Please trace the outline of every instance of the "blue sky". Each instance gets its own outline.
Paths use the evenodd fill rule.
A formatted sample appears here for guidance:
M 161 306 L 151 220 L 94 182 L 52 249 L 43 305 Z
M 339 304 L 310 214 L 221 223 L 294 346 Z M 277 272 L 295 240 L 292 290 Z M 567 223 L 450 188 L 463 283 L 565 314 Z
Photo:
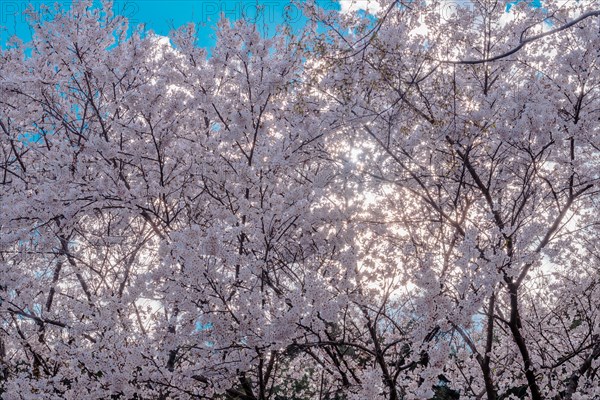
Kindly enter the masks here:
M 113 0 L 115 12 L 128 18 L 132 27 L 143 23 L 147 29 L 161 35 L 168 35 L 169 31 L 190 22 L 195 22 L 197 26 L 199 44 L 205 47 L 211 47 L 214 43 L 214 27 L 221 13 L 232 20 L 245 17 L 256 22 L 264 34 L 273 34 L 276 26 L 288 21 L 293 26 L 301 26 L 303 22 L 300 11 L 288 0 Z M 24 12 L 30 4 L 36 11 L 45 5 L 49 6 L 56 3 L 68 8 L 73 0 L 0 0 L 0 47 L 5 47 L 7 41 L 13 34 L 27 42 L 31 37 Z M 368 8 L 369 0 L 317 0 L 317 3 L 326 9 L 348 11 L 349 9 Z M 534 7 L 541 7 L 541 0 L 515 0 L 507 4 L 507 12 L 512 5 L 522 1 L 526 1 Z M 466 2 L 470 0 L 454 0 L 460 2 Z M 101 0 L 93 0 L 99 4 Z
M 299 10 L 291 4 L 290 0 L 114 0 L 114 8 L 115 12 L 128 18 L 132 26 L 144 23 L 146 28 L 162 35 L 167 35 L 172 28 L 176 28 L 189 22 L 197 23 L 200 44 L 209 48 L 214 42 L 212 35 L 214 26 L 222 12 L 230 19 L 235 20 L 244 16 L 255 21 L 266 34 L 273 33 L 275 26 L 287 21 L 296 26 L 303 24 Z M 43 5 L 50 5 L 57 3 L 68 8 L 72 0 L 0 0 L 0 25 L 2 29 L 0 36 L 1 43 L 3 47 L 10 36 L 15 35 L 26 41 L 31 37 L 24 12 L 30 3 L 38 11 Z M 325 8 L 339 10 L 340 6 L 338 0 L 321 0 L 317 2 Z

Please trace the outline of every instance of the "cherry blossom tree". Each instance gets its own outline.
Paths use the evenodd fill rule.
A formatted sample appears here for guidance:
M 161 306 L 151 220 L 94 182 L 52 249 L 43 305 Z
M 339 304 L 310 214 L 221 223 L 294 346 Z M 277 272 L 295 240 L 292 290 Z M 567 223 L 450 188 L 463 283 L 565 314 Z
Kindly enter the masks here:
M 365 297 L 365 325 L 374 332 L 362 342 L 375 370 L 367 387 L 380 383 L 383 398 L 430 398 L 434 389 L 449 388 L 462 398 L 597 398 L 599 341 L 596 243 L 589 239 L 597 235 L 598 136 L 598 2 L 560 3 L 544 2 L 541 9 L 524 3 L 512 4 L 509 13 L 500 1 L 465 3 L 455 14 L 442 19 L 443 2 L 413 3 L 385 2 L 376 18 L 349 16 L 341 19 L 316 10 L 314 17 L 332 28 L 320 43 L 326 71 L 319 79 L 319 89 L 345 112 L 346 123 L 354 126 L 356 152 L 362 156 L 355 173 L 374 200 L 364 213 L 365 223 L 373 225 L 369 239 L 377 244 L 364 257 L 375 258 L 363 286 L 378 282 L 376 291 Z
M 302 68 L 298 49 L 285 37 L 263 41 L 254 26 L 243 23 L 219 26 L 219 45 L 210 59 L 194 45 L 192 27 L 174 36 L 177 52 L 161 38 L 137 33 L 126 39 L 124 20 L 111 14 L 109 9 L 96 9 L 82 2 L 68 12 L 58 10 L 31 18 L 35 35 L 27 58 L 22 44 L 3 53 L 3 191 L 2 236 L 3 396 L 10 398 L 104 398 L 110 395 L 125 398 L 169 398 L 176 395 L 212 397 L 212 393 L 257 393 L 262 398 L 268 398 L 281 371 L 275 371 L 290 341 L 299 336 L 294 324 L 303 320 L 317 328 L 321 321 L 311 322 L 317 312 L 331 306 L 332 280 L 343 274 L 338 257 L 350 241 L 341 239 L 342 205 L 333 206 L 329 186 L 337 179 L 336 164 L 328 158 L 321 137 L 332 127 L 318 118 L 318 104 L 296 87 Z
M 446 2 L 380 1 L 366 12 L 326 12 L 310 2 L 300 4 L 310 22 L 299 32 L 283 26 L 273 38 L 262 37 L 253 23 L 222 20 L 216 29 L 217 43 L 210 55 L 197 45 L 194 25 L 185 26 L 166 38 L 140 30 L 128 33 L 127 20 L 112 13 L 109 3 L 97 8 L 90 1 L 30 14 L 33 39 L 30 43 L 11 42 L 0 58 L 0 397 L 8 399 L 422 399 L 593 399 L 600 395 L 600 263 L 598 206 L 600 99 L 598 2 L 543 2 L 543 7 L 484 0 L 448 11 Z

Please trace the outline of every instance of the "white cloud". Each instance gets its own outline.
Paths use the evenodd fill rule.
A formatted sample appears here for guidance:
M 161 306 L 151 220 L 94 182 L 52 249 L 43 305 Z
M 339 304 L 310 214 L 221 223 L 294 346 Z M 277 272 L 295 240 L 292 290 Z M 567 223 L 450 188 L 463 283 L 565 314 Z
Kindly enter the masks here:
M 381 11 L 381 6 L 378 1 L 374 0 L 341 0 L 339 1 L 341 8 L 341 12 L 344 13 L 357 12 L 355 11 L 363 10 L 373 14 Z

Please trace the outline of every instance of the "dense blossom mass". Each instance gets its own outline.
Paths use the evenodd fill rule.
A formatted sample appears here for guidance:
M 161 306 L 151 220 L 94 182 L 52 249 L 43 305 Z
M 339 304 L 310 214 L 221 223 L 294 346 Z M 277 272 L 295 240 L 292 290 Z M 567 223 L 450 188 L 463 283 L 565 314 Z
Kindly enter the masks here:
M 11 41 L 0 54 L 0 389 L 1 399 L 221 399 L 226 400 L 599 399 L 600 392 L 600 1 L 542 1 L 541 6 L 492 0 L 465 1 L 449 9 L 446 1 L 381 1 L 369 13 L 324 11 L 310 2 L 299 4 L 309 22 L 299 31 L 283 24 L 275 37 L 264 38 L 253 23 L 220 21 L 216 45 L 209 55 L 198 44 L 193 24 L 162 38 L 140 30 L 128 33 L 127 20 L 112 13 L 110 6 L 75 1 L 71 10 L 50 9 L 30 15 L 32 42 Z

